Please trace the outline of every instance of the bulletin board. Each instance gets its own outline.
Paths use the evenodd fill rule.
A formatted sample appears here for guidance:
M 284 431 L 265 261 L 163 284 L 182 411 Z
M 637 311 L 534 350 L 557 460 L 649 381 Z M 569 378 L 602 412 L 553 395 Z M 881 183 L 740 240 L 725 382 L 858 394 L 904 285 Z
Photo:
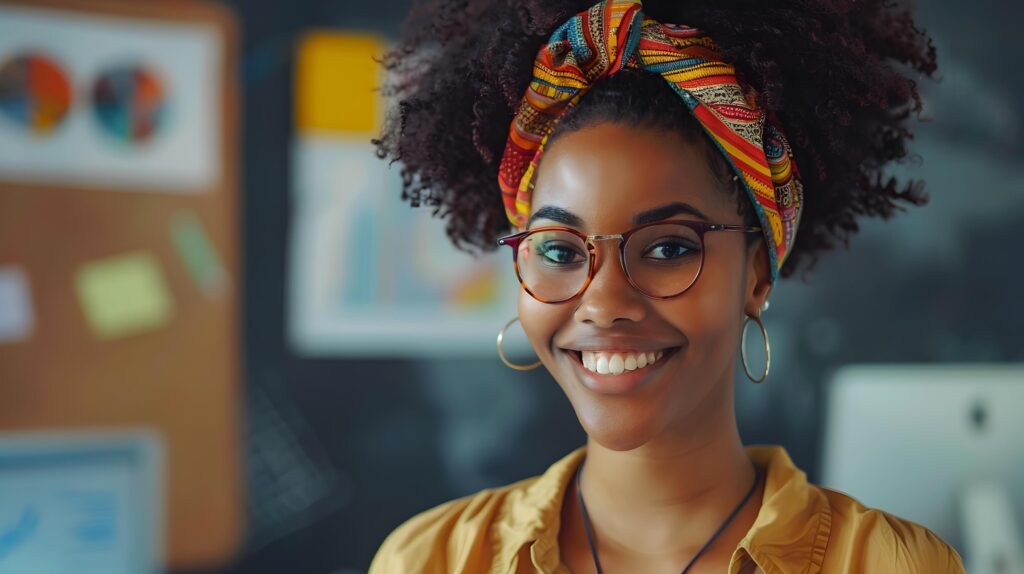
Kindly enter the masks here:
M 237 33 L 231 12 L 216 4 L 194 1 L 0 0 L 0 430 L 153 428 L 162 437 L 166 459 L 165 552 L 170 568 L 204 567 L 223 563 L 236 552 L 243 532 L 240 463 L 240 237 L 238 175 Z

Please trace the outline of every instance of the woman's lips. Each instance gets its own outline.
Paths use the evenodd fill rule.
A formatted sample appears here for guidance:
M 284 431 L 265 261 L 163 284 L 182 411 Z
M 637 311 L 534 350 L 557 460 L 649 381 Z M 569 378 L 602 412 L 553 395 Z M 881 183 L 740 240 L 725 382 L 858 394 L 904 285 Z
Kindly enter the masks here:
M 629 392 L 642 385 L 656 375 L 680 347 L 672 347 L 653 351 L 626 351 L 622 350 L 596 351 L 581 351 L 562 349 L 573 364 L 579 378 L 583 385 L 592 391 L 601 394 L 621 394 Z

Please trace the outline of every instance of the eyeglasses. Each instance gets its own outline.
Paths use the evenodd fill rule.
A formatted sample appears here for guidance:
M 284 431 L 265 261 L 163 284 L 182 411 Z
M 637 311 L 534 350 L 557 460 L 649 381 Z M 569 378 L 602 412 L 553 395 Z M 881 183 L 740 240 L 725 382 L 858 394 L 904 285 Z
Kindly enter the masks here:
M 619 239 L 619 259 L 629 283 L 640 292 L 653 299 L 668 299 L 679 296 L 695 284 L 703 267 L 705 255 L 704 234 L 709 231 L 761 232 L 759 227 L 680 220 L 656 222 L 639 226 L 620 234 L 586 235 L 574 229 L 558 226 L 541 227 L 499 238 L 497 244 L 510 246 L 513 250 L 513 260 L 517 276 L 524 289 L 537 300 L 546 303 L 564 303 L 580 297 L 594 277 L 597 257 L 596 241 Z

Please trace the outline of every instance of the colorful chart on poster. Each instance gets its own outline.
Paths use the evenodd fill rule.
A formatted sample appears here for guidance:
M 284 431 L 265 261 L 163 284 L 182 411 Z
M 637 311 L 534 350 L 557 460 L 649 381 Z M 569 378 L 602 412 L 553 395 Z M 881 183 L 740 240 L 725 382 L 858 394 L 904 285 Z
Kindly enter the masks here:
M 0 0 L 0 179 L 27 183 L 110 190 L 201 194 L 223 183 L 223 122 L 224 52 L 218 32 L 208 25 L 190 20 L 140 18 L 137 26 L 135 18 L 98 16 L 83 17 L 83 10 L 55 9 L 32 1 L 7 3 Z M 142 11 L 150 2 L 126 2 Z
M 38 53 L 29 52 L 15 55 L 4 60 L 0 65 L 0 114 L 29 133 L 36 135 L 47 135 L 59 125 L 68 113 L 72 99 L 71 84 L 65 71 L 56 61 Z
M 160 130 L 165 119 L 166 107 L 166 94 L 164 86 L 157 75 L 153 71 L 142 66 L 131 65 L 108 69 L 100 74 L 94 85 L 93 92 L 93 107 L 97 118 L 104 131 L 117 140 L 129 144 L 141 144 L 153 138 Z

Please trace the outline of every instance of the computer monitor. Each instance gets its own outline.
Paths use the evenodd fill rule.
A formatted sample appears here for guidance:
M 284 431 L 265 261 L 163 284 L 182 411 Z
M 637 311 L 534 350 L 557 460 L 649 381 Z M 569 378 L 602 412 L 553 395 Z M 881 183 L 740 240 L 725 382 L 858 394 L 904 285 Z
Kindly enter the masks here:
M 149 430 L 108 432 L 0 432 L 0 574 L 149 574 L 161 571 L 163 530 L 162 449 L 159 436 Z
M 929 527 L 959 551 L 972 572 L 1024 572 L 1024 558 L 1021 554 L 1021 522 L 1024 517 L 1024 365 L 851 365 L 837 370 L 827 386 L 822 462 L 821 485 L 847 493 L 865 504 Z

